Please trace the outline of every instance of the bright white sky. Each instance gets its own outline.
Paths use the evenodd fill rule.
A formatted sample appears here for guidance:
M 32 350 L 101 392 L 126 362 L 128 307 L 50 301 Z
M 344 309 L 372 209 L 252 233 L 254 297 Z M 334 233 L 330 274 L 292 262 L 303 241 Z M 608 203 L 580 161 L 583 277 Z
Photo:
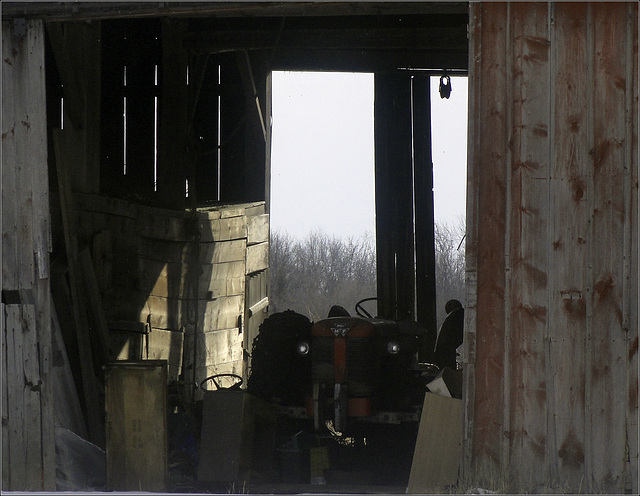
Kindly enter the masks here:
M 297 238 L 304 238 L 310 231 L 319 230 L 338 237 L 357 237 L 375 234 L 374 178 L 374 137 L 373 114 L 374 91 L 373 74 L 286 72 L 273 72 L 273 108 L 270 223 L 272 230 L 285 231 Z M 438 92 L 439 78 L 432 78 L 431 85 L 435 215 L 436 221 L 456 225 L 465 215 L 467 104 L 467 78 L 452 78 L 452 91 L 450 99 L 441 99 Z

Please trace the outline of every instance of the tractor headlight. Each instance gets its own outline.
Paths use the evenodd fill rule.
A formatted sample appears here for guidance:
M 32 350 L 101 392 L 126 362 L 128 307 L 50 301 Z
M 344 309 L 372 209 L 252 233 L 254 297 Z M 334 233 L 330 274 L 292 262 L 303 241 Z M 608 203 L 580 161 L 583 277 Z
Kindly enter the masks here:
M 396 341 L 389 341 L 387 345 L 387 352 L 392 355 L 398 354 L 400 350 L 400 344 Z
M 304 341 L 300 341 L 296 346 L 296 350 L 297 354 L 301 356 L 307 356 L 310 350 L 310 346 L 308 342 Z

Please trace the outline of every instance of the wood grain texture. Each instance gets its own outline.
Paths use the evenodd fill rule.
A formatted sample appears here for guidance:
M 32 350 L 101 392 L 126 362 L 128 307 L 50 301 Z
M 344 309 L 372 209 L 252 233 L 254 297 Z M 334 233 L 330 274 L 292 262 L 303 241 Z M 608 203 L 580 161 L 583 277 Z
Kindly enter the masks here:
M 638 147 L 637 4 L 510 3 L 472 5 L 470 86 L 469 219 L 467 253 L 468 301 L 465 342 L 465 442 L 463 474 L 475 467 L 491 467 L 522 488 L 550 485 L 597 492 L 633 491 L 637 486 L 637 443 L 628 441 L 637 437 L 637 324 L 637 285 L 630 282 L 637 272 L 638 202 Z
M 48 178 L 44 51 L 44 27 L 40 20 L 25 21 L 23 34 L 13 24 L 2 22 L 2 204 L 0 211 L 2 222 L 2 239 L 1 243 L 3 304 L 2 308 L 3 374 L 2 378 L 3 400 L 3 485 L 4 489 L 38 491 L 55 489 L 55 458 L 51 364 L 52 357 L 50 291 L 49 287 L 51 239 Z
M 558 478 L 561 472 L 573 487 L 577 487 L 584 474 L 586 394 L 588 386 L 585 381 L 568 381 L 563 378 L 587 376 L 587 300 L 589 293 L 588 272 L 584 262 L 590 256 L 588 247 L 590 214 L 587 200 L 590 180 L 589 151 L 591 139 L 588 133 L 592 101 L 589 89 L 589 56 L 591 49 L 588 42 L 590 18 L 585 4 L 555 6 L 553 12 L 557 28 L 551 33 L 553 44 L 550 64 L 558 69 L 552 76 L 552 119 L 550 131 L 554 141 L 551 149 L 552 171 L 550 179 L 550 211 L 554 213 L 549 233 L 549 310 L 547 372 L 546 376 L 549 408 L 547 421 L 549 425 L 548 446 L 550 455 L 562 451 L 558 466 L 551 465 L 550 476 Z
M 513 9 L 509 21 L 512 57 L 509 61 L 512 80 L 508 98 L 511 132 L 510 152 L 506 167 L 508 191 L 506 240 L 508 244 L 505 267 L 509 274 L 505 299 L 508 308 L 505 323 L 507 330 L 505 356 L 508 372 L 505 379 L 505 415 L 509 415 L 506 430 L 509 441 L 509 454 L 510 480 L 518 486 L 522 483 L 543 484 L 548 480 L 547 445 L 547 385 L 543 371 L 546 367 L 545 352 L 548 318 L 547 289 L 549 271 L 547 258 L 549 214 L 548 203 L 549 179 L 549 57 L 550 45 L 548 25 L 549 7 L 547 3 L 537 3 L 529 8 Z M 536 236 L 526 235 L 535 232 Z

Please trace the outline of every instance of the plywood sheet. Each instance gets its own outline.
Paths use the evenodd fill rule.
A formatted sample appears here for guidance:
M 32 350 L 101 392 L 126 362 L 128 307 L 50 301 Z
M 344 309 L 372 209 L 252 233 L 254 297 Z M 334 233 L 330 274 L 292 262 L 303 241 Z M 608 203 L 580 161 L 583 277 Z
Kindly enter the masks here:
M 438 490 L 442 491 L 446 487 L 457 483 L 459 466 L 462 453 L 462 401 L 457 399 L 433 394 L 426 392 L 408 485 L 408 493 L 423 493 Z

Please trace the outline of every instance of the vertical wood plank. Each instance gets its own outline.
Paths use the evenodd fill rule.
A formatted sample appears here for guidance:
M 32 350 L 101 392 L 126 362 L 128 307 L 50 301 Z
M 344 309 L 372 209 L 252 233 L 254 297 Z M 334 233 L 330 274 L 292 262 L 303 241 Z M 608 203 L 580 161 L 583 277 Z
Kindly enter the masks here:
M 3 386 L 7 390 L 3 420 L 7 461 L 4 465 L 3 481 L 9 482 L 7 488 L 19 490 L 50 490 L 55 488 L 54 473 L 55 469 L 51 386 L 48 375 L 51 355 L 49 314 L 49 252 L 51 248 L 49 216 L 44 58 L 44 30 L 41 20 L 27 21 L 25 33 L 22 37 L 10 23 L 3 23 L 3 35 L 2 226 L 2 286 L 4 299 L 5 292 L 19 291 L 20 300 L 3 306 L 3 336 L 6 364 Z
M 547 420 L 549 426 L 548 445 L 551 478 L 568 484 L 572 487 L 579 487 L 585 472 L 585 426 L 586 328 L 587 324 L 586 307 L 589 285 L 584 261 L 588 259 L 588 247 L 590 215 L 587 202 L 589 175 L 589 113 L 590 91 L 588 51 L 588 17 L 586 4 L 559 4 L 554 7 L 552 66 L 553 78 L 551 138 L 553 142 L 551 157 L 553 167 L 550 182 L 550 210 L 553 214 L 549 243 L 549 329 L 547 377 L 549 412 Z M 557 465 L 550 462 L 556 452 L 559 457 Z
M 266 207 L 265 214 L 270 214 L 271 173 L 272 134 L 272 89 L 272 72 L 268 69 L 265 79 L 265 92 L 264 99 L 266 122 L 266 132 L 267 134 L 265 148 L 265 163 L 264 174 L 265 178 L 264 191 L 264 199 L 266 203 Z
M 39 21 L 29 21 L 29 29 L 30 63 L 30 69 L 28 79 L 32 85 L 27 109 L 28 115 L 34 117 L 31 127 L 33 135 L 31 146 L 31 185 L 33 192 L 32 214 L 33 232 L 32 254 L 34 262 L 34 289 L 36 305 L 35 309 L 34 335 L 38 360 L 36 365 L 40 383 L 40 418 L 41 436 L 36 442 L 41 448 L 42 460 L 39 489 L 48 490 L 55 490 L 55 450 L 54 395 L 51 369 L 52 355 L 52 343 L 50 273 L 50 254 L 52 247 L 50 215 L 48 156 L 45 79 L 45 35 L 43 23 Z
M 39 475 L 39 484 L 33 486 L 45 490 L 55 490 L 55 448 L 54 397 L 52 377 L 52 342 L 50 277 L 49 255 L 52 249 L 50 214 L 48 157 L 45 74 L 45 33 L 42 21 L 29 21 L 27 42 L 30 52 L 27 80 L 29 84 L 29 96 L 26 102 L 26 113 L 30 118 L 30 162 L 31 182 L 26 184 L 32 188 L 32 204 L 31 221 L 33 228 L 31 253 L 34 263 L 34 294 L 35 300 L 31 350 L 32 368 L 37 386 L 33 387 L 30 396 L 37 411 L 37 428 L 33 429 L 33 445 L 38 446 L 41 451 L 40 474 L 33 473 L 34 477 Z M 33 389 L 39 389 L 36 395 Z
M 18 272 L 17 221 L 16 168 L 17 161 L 16 152 L 16 122 L 19 122 L 16 115 L 16 109 L 17 99 L 12 95 L 19 76 L 18 67 L 14 66 L 12 50 L 13 42 L 13 36 L 10 23 L 2 22 L 2 36 L 4 41 L 2 45 L 2 183 L 2 200 L 0 207 L 2 214 L 2 235 L 1 239 L 2 247 L 2 288 L 18 288 Z
M 23 351 L 23 343 L 21 323 L 21 309 L 19 305 L 5 305 L 5 328 L 3 332 L 6 334 L 7 350 L 7 403 L 8 417 L 7 424 L 9 449 L 7 455 L 10 465 L 10 471 L 8 477 L 11 489 L 25 489 L 27 484 L 26 479 L 26 466 L 27 462 L 25 423 L 23 422 L 24 402 L 23 396 L 24 378 L 22 367 Z
M 628 10 L 622 3 L 614 7 L 604 4 L 592 4 L 594 52 L 594 103 L 594 108 L 599 110 L 594 114 L 592 155 L 593 165 L 593 205 L 591 235 L 593 291 L 591 297 L 593 311 L 591 340 L 592 354 L 590 429 L 594 449 L 588 454 L 592 459 L 593 491 L 609 492 L 621 489 L 626 443 L 624 430 L 613 419 L 625 419 L 626 393 L 621 385 L 626 383 L 626 333 L 622 326 L 623 278 L 625 215 L 625 199 L 629 193 L 625 187 L 625 168 L 629 166 L 625 150 L 627 92 L 632 91 L 627 69 L 627 47 L 631 40 L 626 39 Z M 607 446 L 607 455 L 596 447 Z
M 40 403 L 42 384 L 40 373 L 35 310 L 35 305 L 21 305 L 21 314 L 20 328 L 16 328 L 16 333 L 22 333 L 22 363 L 18 365 L 18 370 L 21 370 L 23 379 L 23 407 L 22 416 L 24 437 L 23 441 L 27 459 L 26 474 L 26 489 L 31 491 L 41 489 L 43 484 L 42 445 L 42 421 Z
M 0 331 L 2 334 L 2 352 L 0 368 L 2 383 L 1 391 L 2 397 L 1 401 L 2 427 L 1 433 L 2 439 L 1 447 L 2 451 L 2 488 L 11 488 L 10 439 L 11 435 L 9 427 L 10 418 L 9 409 L 9 370 L 8 368 L 9 348 L 7 340 L 8 334 L 6 324 L 6 307 L 3 302 L 0 306 Z
M 478 170 L 476 161 L 479 154 L 479 137 L 480 127 L 477 117 L 481 116 L 480 95 L 478 87 L 482 67 L 481 62 L 480 49 L 482 45 L 482 4 L 469 3 L 469 51 L 468 98 L 467 175 L 465 266 L 465 318 L 462 360 L 463 364 L 463 390 L 462 403 L 463 413 L 462 448 L 462 459 L 460 467 L 460 480 L 470 480 L 473 476 L 473 462 L 475 426 L 476 380 L 477 369 L 476 364 L 477 318 L 478 312 L 477 304 L 478 292 L 477 276 L 478 272 L 478 255 L 479 217 Z
M 509 165 L 510 198 L 507 236 L 508 250 L 510 313 L 505 330 L 508 341 L 505 359 L 510 369 L 506 386 L 509 392 L 509 448 L 510 480 L 520 487 L 543 485 L 547 482 L 547 396 L 545 371 L 545 342 L 548 320 L 547 300 L 548 266 L 547 259 L 549 212 L 548 208 L 549 146 L 549 62 L 548 3 L 510 6 L 511 74 L 511 159 Z
M 475 313 L 472 297 L 469 302 L 475 323 L 475 348 L 470 359 L 475 360 L 473 388 L 477 388 L 473 406 L 473 458 L 488 466 L 483 469 L 497 471 L 504 461 L 503 433 L 505 429 L 503 413 L 508 406 L 504 401 L 504 361 L 505 283 L 505 248 L 507 199 L 506 170 L 509 150 L 508 145 L 509 128 L 507 124 L 507 100 L 504 92 L 495 89 L 511 76 L 506 73 L 508 5 L 503 3 L 483 4 L 478 7 L 480 19 L 472 60 L 475 68 L 472 101 L 476 111 L 469 116 L 474 135 L 469 163 L 473 163 L 470 192 L 477 197 L 471 203 L 472 221 L 478 226 L 476 235 L 467 246 L 467 254 L 476 266 L 476 294 Z
M 638 425 L 639 417 L 638 394 L 638 325 L 640 321 L 638 312 L 639 306 L 640 275 L 639 260 L 640 256 L 639 237 L 640 212 L 638 205 L 639 176 L 640 172 L 638 165 L 639 161 L 638 151 L 639 145 L 638 127 L 639 123 L 639 36 L 639 5 L 630 3 L 627 7 L 629 14 L 626 38 L 634 40 L 627 44 L 627 60 L 633 60 L 627 66 L 627 79 L 629 83 L 627 94 L 627 137 L 626 142 L 627 162 L 633 166 L 625 170 L 628 175 L 626 183 L 630 189 L 627 206 L 625 226 L 628 240 L 626 252 L 630 254 L 625 276 L 629 280 L 624 292 L 627 298 L 624 306 L 628 313 L 627 328 L 627 398 L 628 406 L 626 423 L 627 427 L 627 443 L 629 447 L 629 460 L 625 475 L 625 491 L 632 493 L 639 493 L 639 444 L 635 441 L 639 439 Z

